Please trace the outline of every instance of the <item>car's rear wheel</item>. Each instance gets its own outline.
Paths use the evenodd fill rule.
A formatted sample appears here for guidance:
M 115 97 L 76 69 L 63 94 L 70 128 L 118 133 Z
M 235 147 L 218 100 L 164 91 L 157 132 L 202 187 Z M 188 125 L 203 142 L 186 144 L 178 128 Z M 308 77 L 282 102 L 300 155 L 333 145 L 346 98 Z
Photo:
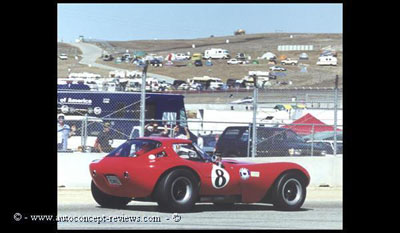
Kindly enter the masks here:
M 158 203 L 159 207 L 163 210 L 170 212 L 187 212 L 191 210 L 195 204 L 198 199 L 199 187 L 199 181 L 197 177 L 190 171 L 186 169 L 177 169 L 170 172 L 162 178 L 157 185 L 154 195 Z
M 105 193 L 100 190 L 95 184 L 92 180 L 91 185 L 91 189 L 92 195 L 95 200 L 99 205 L 103 207 L 116 208 L 120 208 L 126 206 L 132 199 L 130 198 L 113 196 Z
M 278 209 L 283 210 L 287 210 L 291 211 L 300 209 L 304 202 L 306 197 L 306 187 L 304 179 L 297 174 L 292 172 L 290 172 L 281 176 L 277 182 L 275 187 L 274 194 L 274 206 Z

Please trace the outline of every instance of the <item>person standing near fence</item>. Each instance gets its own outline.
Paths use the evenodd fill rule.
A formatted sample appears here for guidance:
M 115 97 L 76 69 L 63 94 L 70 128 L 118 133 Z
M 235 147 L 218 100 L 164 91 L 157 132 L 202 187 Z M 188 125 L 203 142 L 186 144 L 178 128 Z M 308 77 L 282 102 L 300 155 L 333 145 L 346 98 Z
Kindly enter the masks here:
M 105 152 L 110 152 L 112 149 L 110 142 L 112 139 L 112 135 L 110 129 L 110 123 L 106 122 L 105 124 L 104 122 L 104 128 L 103 130 L 98 136 L 95 143 L 94 148 L 96 152 L 104 153 Z
M 190 135 L 189 131 L 187 127 L 184 127 L 185 134 L 181 131 L 183 131 L 181 126 L 178 124 L 174 127 L 173 132 L 174 130 L 174 138 L 189 139 L 190 139 Z
M 158 127 L 158 124 L 156 122 L 152 122 L 148 124 L 147 124 L 144 129 L 145 129 L 144 135 L 145 137 L 154 136 L 158 136 L 167 137 L 168 135 L 168 130 L 165 125 L 164 130 L 160 130 Z
M 57 149 L 60 150 L 66 151 L 67 150 L 68 136 L 69 138 L 70 129 L 69 125 L 65 124 L 65 115 L 63 114 L 59 114 L 57 117 L 58 121 L 57 128 L 58 144 Z

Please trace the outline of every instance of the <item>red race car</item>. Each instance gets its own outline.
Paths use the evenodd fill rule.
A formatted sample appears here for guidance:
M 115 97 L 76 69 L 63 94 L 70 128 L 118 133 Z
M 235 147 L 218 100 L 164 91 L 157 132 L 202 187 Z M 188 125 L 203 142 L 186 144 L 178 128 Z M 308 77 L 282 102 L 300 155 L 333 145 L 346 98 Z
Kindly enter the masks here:
M 193 208 L 196 202 L 211 202 L 217 205 L 228 207 L 236 203 L 270 203 L 282 210 L 298 210 L 304 202 L 306 197 L 306 188 L 311 180 L 308 172 L 298 164 L 285 162 L 273 163 L 257 163 L 241 162 L 231 159 L 221 159 L 215 156 L 210 156 L 189 140 L 160 137 L 144 137 L 129 140 L 111 152 L 102 159 L 93 161 L 90 165 L 90 173 L 92 177 L 91 189 L 94 200 L 102 206 L 114 208 L 126 206 L 132 199 L 139 201 L 153 201 L 157 202 L 161 210 L 173 212 L 188 212 Z

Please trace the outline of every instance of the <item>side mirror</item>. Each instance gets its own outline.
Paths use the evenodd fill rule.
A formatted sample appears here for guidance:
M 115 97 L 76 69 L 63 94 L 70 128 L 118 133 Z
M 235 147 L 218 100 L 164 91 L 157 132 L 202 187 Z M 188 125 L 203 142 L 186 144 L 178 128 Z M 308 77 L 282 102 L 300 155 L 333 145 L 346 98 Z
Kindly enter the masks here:
M 221 166 L 221 157 L 219 156 L 213 155 L 211 158 L 211 160 L 212 162 L 218 164 L 216 165 Z
M 189 151 L 188 154 L 190 158 L 196 158 L 197 156 L 197 154 L 195 152 L 191 151 Z

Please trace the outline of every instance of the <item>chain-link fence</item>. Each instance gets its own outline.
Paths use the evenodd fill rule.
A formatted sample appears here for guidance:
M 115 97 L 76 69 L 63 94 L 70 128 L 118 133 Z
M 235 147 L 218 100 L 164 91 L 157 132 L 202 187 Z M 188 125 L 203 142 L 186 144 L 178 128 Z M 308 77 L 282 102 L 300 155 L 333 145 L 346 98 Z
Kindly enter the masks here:
M 252 157 L 252 124 L 243 122 L 222 122 L 200 121 L 188 121 L 182 122 L 177 121 L 173 124 L 161 119 L 157 120 L 151 119 L 146 119 L 146 123 L 144 135 L 160 137 L 160 136 L 175 137 L 180 134 L 187 135 L 183 126 L 178 132 L 174 130 L 177 124 L 183 125 L 187 122 L 190 139 L 201 146 L 206 153 L 219 155 L 223 157 Z M 334 136 L 335 132 L 333 126 L 322 124 L 281 124 L 257 123 L 256 151 L 255 157 L 298 156 L 318 156 L 335 155 L 334 144 L 335 146 Z M 69 126 L 69 135 L 67 141 L 67 151 L 95 152 L 108 152 L 117 147 L 129 139 L 139 137 L 141 129 L 139 119 L 130 120 L 126 119 L 97 118 L 84 116 L 79 120 L 70 120 L 66 117 L 65 124 Z M 336 134 L 336 155 L 342 154 L 342 128 L 339 124 Z

